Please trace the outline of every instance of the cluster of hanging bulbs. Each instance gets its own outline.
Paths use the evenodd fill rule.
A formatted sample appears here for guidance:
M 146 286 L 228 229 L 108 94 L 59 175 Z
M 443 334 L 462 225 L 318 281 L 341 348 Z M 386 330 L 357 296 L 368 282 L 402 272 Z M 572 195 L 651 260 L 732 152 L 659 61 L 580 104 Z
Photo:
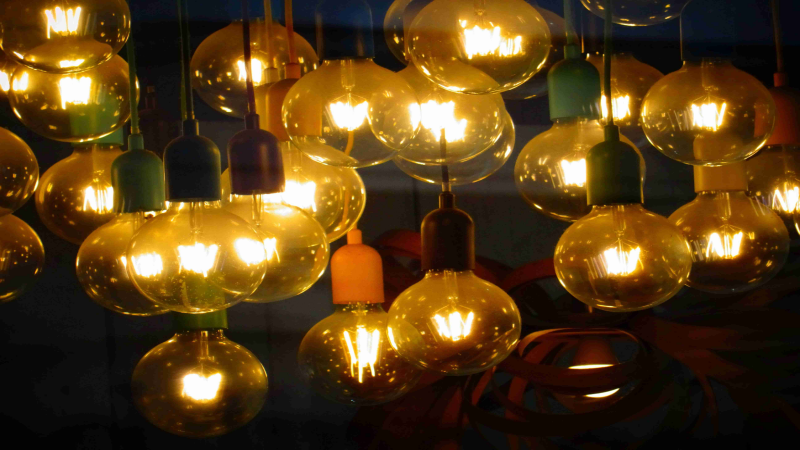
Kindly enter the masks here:
M 0 89 L 23 124 L 47 138 L 73 143 L 74 153 L 41 175 L 30 148 L 14 134 L 0 128 L 4 148 L 0 181 L 0 303 L 20 296 L 43 268 L 44 248 L 33 230 L 11 214 L 34 193 L 39 217 L 53 233 L 80 246 L 76 267 L 78 279 L 91 299 L 114 312 L 142 316 L 174 312 L 177 334 L 142 357 L 133 374 L 134 404 L 151 423 L 169 432 L 190 437 L 216 436 L 248 423 L 262 407 L 267 393 L 267 373 L 254 354 L 225 338 L 226 309 L 242 301 L 265 303 L 296 297 L 316 284 L 331 261 L 335 312 L 307 332 L 297 360 L 311 387 L 332 400 L 355 405 L 382 404 L 409 392 L 425 370 L 447 375 L 467 375 L 487 370 L 502 361 L 517 346 L 522 324 L 515 302 L 501 289 L 475 275 L 474 222 L 457 207 L 450 187 L 482 180 L 498 170 L 511 156 L 516 132 L 503 98 L 529 98 L 548 93 L 552 127 L 526 144 L 517 159 L 513 176 L 522 197 L 538 212 L 573 223 L 557 243 L 554 260 L 557 278 L 571 295 L 590 306 L 620 312 L 651 308 L 668 300 L 685 285 L 710 292 L 741 292 L 764 284 L 780 270 L 788 255 L 789 237 L 783 221 L 797 212 L 800 184 L 796 178 L 798 96 L 788 87 L 781 67 L 772 92 L 724 59 L 686 60 L 682 69 L 666 76 L 628 54 L 611 54 L 611 23 L 643 27 L 676 18 L 688 1 L 618 2 L 580 0 L 587 9 L 606 18 L 606 54 L 583 57 L 577 45 L 571 0 L 565 0 L 565 19 L 522 0 L 396 0 L 384 19 L 388 47 L 407 67 L 396 74 L 374 63 L 371 11 L 364 0 L 324 1 L 317 7 L 318 52 L 293 31 L 291 0 L 286 1 L 286 27 L 274 21 L 267 1 L 265 20 L 250 21 L 243 1 L 243 19 L 208 37 L 190 59 L 187 6 L 179 0 L 185 112 L 182 134 L 164 149 L 164 162 L 144 148 L 136 107 L 138 95 L 132 42 L 128 42 L 128 64 L 116 55 L 130 36 L 130 10 L 123 0 L 83 0 L 80 5 L 51 0 L 34 0 L 26 7 L 41 14 L 19 14 L 9 1 L 0 8 L 3 31 Z M 387 312 L 384 307 L 381 255 L 363 243 L 357 224 L 366 204 L 365 187 L 356 169 L 391 161 L 412 178 L 443 186 L 439 206 L 422 221 L 422 280 L 400 294 Z M 672 159 L 694 166 L 697 198 L 666 218 L 643 209 L 644 160 L 635 145 L 619 131 L 642 130 L 654 147 Z M 227 144 L 228 171 L 221 172 L 221 154 L 215 143 L 200 135 L 192 104 L 192 90 L 218 112 L 245 118 L 245 128 Z M 610 354 L 604 338 L 583 339 L 569 368 L 581 369 L 584 354 Z M 344 9 L 355 27 L 346 33 L 325 25 Z M 122 125 L 131 117 L 129 151 L 122 153 Z M 329 243 L 347 235 L 347 243 L 331 257 Z M 588 407 L 585 398 L 566 400 L 577 409 Z M 618 364 L 616 357 L 605 355 L 603 367 Z

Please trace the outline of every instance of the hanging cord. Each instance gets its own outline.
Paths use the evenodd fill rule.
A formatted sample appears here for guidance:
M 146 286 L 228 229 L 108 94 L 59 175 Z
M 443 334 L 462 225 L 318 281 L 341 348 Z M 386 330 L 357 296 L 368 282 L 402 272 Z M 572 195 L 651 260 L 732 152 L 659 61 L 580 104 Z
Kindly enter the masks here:
M 566 45 L 575 45 L 577 42 L 577 37 L 575 29 L 574 20 L 574 15 L 572 5 L 572 0 L 564 0 L 563 3 L 565 23 Z
M 606 0 L 605 20 L 604 29 L 604 88 L 606 99 L 606 103 L 608 114 L 608 120 L 607 125 L 614 125 L 611 90 L 611 66 L 612 44 L 612 13 L 611 8 L 612 4 L 612 0 Z
M 782 42 L 779 9 L 779 0 L 771 0 L 772 19 L 777 65 L 777 73 L 785 73 L 785 67 L 784 63 Z
M 292 0 L 285 0 L 285 25 L 287 32 L 287 45 L 288 49 L 289 63 L 293 64 L 297 63 L 297 56 L 294 38 L 293 15 L 292 4 Z
M 137 85 L 135 51 L 135 47 L 133 35 L 133 27 L 130 27 L 129 35 L 126 46 L 129 71 L 130 109 L 130 119 L 131 123 L 130 134 L 135 135 L 140 134 L 137 95 Z
M 446 129 L 442 128 L 440 136 L 440 146 L 442 162 L 441 166 L 442 174 L 442 191 L 448 193 L 452 190 L 451 189 L 448 164 L 447 166 L 446 161 L 446 141 L 445 130 Z
M 243 27 L 243 37 L 244 57 L 246 77 L 246 85 L 248 108 L 248 115 L 255 114 L 256 112 L 256 104 L 252 73 L 251 39 L 250 36 L 250 24 L 248 6 L 247 0 L 241 0 Z
M 195 119 L 193 107 L 193 99 L 190 74 L 190 39 L 188 27 L 188 11 L 187 0 L 177 0 L 178 10 L 178 16 L 180 28 L 181 57 L 182 69 L 182 85 L 184 116 L 184 121 L 193 120 Z

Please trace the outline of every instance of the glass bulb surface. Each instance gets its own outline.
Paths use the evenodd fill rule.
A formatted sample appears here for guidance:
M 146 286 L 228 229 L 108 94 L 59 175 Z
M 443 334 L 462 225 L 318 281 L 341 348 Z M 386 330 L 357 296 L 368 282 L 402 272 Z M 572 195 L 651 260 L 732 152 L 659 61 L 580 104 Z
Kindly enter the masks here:
M 21 139 L 13 133 L 4 128 L 0 127 L 0 147 L 2 151 L 0 155 L 0 191 L 2 195 L 0 199 L 0 217 L 12 213 L 22 206 L 34 192 L 38 184 L 39 178 L 39 170 L 38 163 L 30 147 Z
M 767 206 L 750 197 L 743 191 L 704 191 L 699 193 L 696 199 L 675 211 L 668 219 L 681 230 L 689 244 L 692 258 L 692 268 L 686 285 L 706 292 L 726 293 L 741 292 L 754 289 L 772 279 L 782 268 L 788 256 L 790 242 L 788 232 L 781 218 Z
M 426 272 L 424 279 L 402 292 L 394 301 L 389 311 L 388 335 L 392 345 L 404 359 L 424 369 L 449 375 L 468 375 L 486 370 L 499 363 L 513 351 L 520 336 L 521 320 L 519 311 L 513 300 L 500 288 L 479 278 L 470 270 L 460 271 L 445 270 Z
M 131 106 L 129 88 L 128 64 L 120 57 L 115 55 L 111 60 L 87 71 L 75 74 L 59 74 L 47 73 L 24 67 L 18 68 L 13 74 L 9 94 L 10 104 L 15 115 L 29 128 L 39 134 L 50 139 L 67 142 L 83 142 L 100 138 L 117 130 L 129 119 Z
M 748 191 L 749 195 L 768 206 L 783 219 L 791 219 L 800 198 L 800 181 L 797 176 L 800 172 L 800 145 L 771 145 L 763 148 L 753 157 L 746 160 L 745 165 L 748 181 Z
M 184 437 L 205 438 L 222 435 L 246 424 L 258 414 L 266 399 L 268 385 L 267 374 L 257 357 L 245 348 L 227 339 L 221 330 L 206 330 L 179 331 L 169 340 L 150 350 L 139 362 L 134 370 L 131 383 L 132 400 L 139 412 L 151 423 L 164 431 Z
M 217 111 L 233 117 L 242 118 L 247 111 L 246 81 L 242 40 L 242 21 L 235 21 L 226 27 L 213 33 L 201 42 L 192 56 L 190 67 L 193 87 L 202 100 Z M 252 72 L 254 86 L 265 86 L 286 78 L 285 65 L 289 62 L 287 29 L 275 21 L 268 28 L 263 19 L 250 20 Z M 318 62 L 317 55 L 309 43 L 296 32 L 294 38 L 298 61 L 302 75 L 316 69 Z
M 40 185 L 36 192 L 35 203 L 39 217 L 48 229 L 63 239 L 79 245 L 96 229 L 114 218 L 114 194 L 111 182 L 111 167 L 114 159 L 123 153 L 118 145 L 96 144 L 87 144 L 75 147 L 71 155 L 53 165 L 41 176 Z
M 91 69 L 109 60 L 121 50 L 129 35 L 131 18 L 127 3 L 122 0 L 30 0 L 22 3 L 7 1 L 0 6 L 0 21 L 3 30 L 2 49 L 9 57 L 26 66 L 42 72 L 59 73 L 80 72 Z
M 6 57 L 4 52 L 0 51 L 0 99 L 7 99 L 8 92 L 11 87 L 11 80 L 13 73 L 19 65 L 11 59 Z
M 684 7 L 690 0 L 615 0 L 612 5 L 612 22 L 620 25 L 629 26 L 645 26 L 658 24 L 679 17 Z M 597 16 L 603 19 L 605 18 L 605 12 L 606 0 L 581 0 L 581 3 L 590 11 Z
M 416 93 L 420 105 L 419 130 L 415 137 L 401 153 L 403 159 L 420 164 L 452 164 L 468 160 L 478 155 L 493 145 L 501 135 L 506 112 L 502 97 L 498 94 L 482 95 L 467 95 L 450 92 L 440 88 L 422 75 L 413 64 L 398 73 L 406 80 Z M 446 143 L 446 155 L 442 155 L 441 148 L 442 135 Z
M 538 135 L 525 145 L 518 156 L 515 166 L 514 177 L 518 191 L 525 201 L 537 211 L 554 218 L 567 221 L 576 221 L 590 212 L 591 208 L 587 203 L 586 190 L 586 167 L 585 158 L 591 148 L 604 140 L 603 127 L 598 120 L 591 120 L 579 118 L 556 119 L 553 126 L 547 131 Z M 621 140 L 639 151 L 631 141 L 621 134 Z M 645 166 L 644 159 L 640 157 L 642 178 L 644 182 Z
M 663 217 L 646 210 L 639 204 L 594 206 L 590 213 L 573 224 L 564 232 L 555 249 L 554 262 L 557 277 L 566 290 L 577 299 L 590 306 L 609 311 L 624 312 L 646 309 L 665 302 L 679 291 L 689 276 L 692 264 L 691 252 L 680 230 Z
M 379 304 L 353 304 L 335 305 L 335 312 L 315 325 L 303 338 L 298 354 L 298 363 L 302 372 L 313 389 L 330 400 L 351 405 L 374 405 L 388 402 L 402 396 L 414 386 L 423 372 L 401 358 L 395 349 L 391 346 L 387 332 L 388 315 Z
M 26 223 L 12 214 L 0 217 L 0 303 L 4 303 L 19 297 L 32 286 L 44 265 L 44 247 L 36 232 Z
M 467 1 L 436 0 L 421 10 L 410 26 L 407 37 L 409 53 L 413 62 L 426 77 L 446 90 L 463 93 L 476 94 L 496 93 L 513 89 L 526 81 L 542 68 L 547 58 L 551 45 L 549 27 L 540 13 L 533 7 L 521 0 Z
M 267 253 L 258 233 L 242 219 L 222 209 L 219 201 L 213 202 L 171 202 L 167 211 L 148 221 L 133 236 L 127 250 L 128 272 L 138 290 L 151 300 L 170 310 L 185 313 L 205 313 L 227 308 L 243 300 L 257 289 L 264 277 L 267 266 Z
M 246 297 L 245 301 L 261 303 L 272 302 L 287 299 L 303 293 L 319 280 L 326 268 L 330 257 L 329 247 L 324 229 L 312 216 L 300 208 L 283 203 L 281 194 L 269 195 L 231 195 L 223 209 L 245 220 L 257 233 L 259 239 L 266 251 L 266 274 L 256 291 Z
M 324 164 L 353 168 L 370 166 L 384 162 L 409 145 L 416 134 L 420 119 L 420 108 L 414 91 L 402 77 L 377 65 L 370 59 L 327 60 L 318 68 L 300 79 L 287 93 L 282 110 L 284 126 L 293 143 L 314 160 Z
M 700 62 L 686 61 L 681 69 L 667 75 L 653 85 L 644 98 L 641 115 L 642 127 L 648 140 L 660 151 L 668 157 L 687 164 L 710 166 L 717 166 L 741 161 L 755 154 L 764 144 L 772 132 L 775 121 L 775 106 L 770 93 L 756 78 L 736 68 L 728 60 L 714 59 L 704 59 Z
M 450 185 L 462 185 L 476 182 L 485 179 L 500 169 L 510 157 L 513 152 L 515 141 L 515 131 L 513 122 L 508 112 L 503 112 L 503 131 L 493 145 L 476 156 L 465 161 L 447 165 Z M 421 181 L 436 184 L 442 184 L 442 165 L 419 164 L 404 159 L 402 154 L 393 159 L 394 164 L 408 175 Z
M 128 246 L 132 237 L 148 218 L 143 212 L 120 214 L 113 219 L 90 234 L 79 248 L 76 263 L 76 271 L 78 279 L 88 296 L 99 305 L 118 313 L 137 316 L 150 316 L 168 312 L 168 309 L 153 302 L 138 291 L 132 281 L 127 269 L 128 261 L 126 254 Z
M 660 71 L 638 60 L 631 53 L 617 53 L 612 56 L 611 64 L 612 68 L 611 85 L 612 108 L 615 124 L 619 126 L 637 126 L 641 124 L 641 107 L 645 96 L 651 87 L 664 76 Z M 604 80 L 603 54 L 596 53 L 587 55 L 587 61 L 594 65 L 600 74 L 600 79 Z M 604 123 L 608 116 L 606 98 L 607 94 L 603 91 L 600 104 Z
M 366 193 L 363 181 L 355 169 L 325 165 L 314 161 L 288 142 L 279 143 L 282 152 L 286 184 L 284 192 L 280 196 L 282 203 L 300 208 L 312 216 L 325 230 L 328 242 L 332 242 L 342 237 L 356 225 L 362 214 L 366 205 Z M 230 178 L 227 169 L 222 175 L 222 202 L 227 203 L 230 199 Z

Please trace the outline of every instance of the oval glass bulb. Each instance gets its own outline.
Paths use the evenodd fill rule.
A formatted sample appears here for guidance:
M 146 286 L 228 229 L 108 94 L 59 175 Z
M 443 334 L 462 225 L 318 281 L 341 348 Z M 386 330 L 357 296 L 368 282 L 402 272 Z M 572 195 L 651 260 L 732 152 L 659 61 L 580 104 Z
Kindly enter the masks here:
M 585 158 L 591 148 L 604 140 L 603 127 L 598 120 L 591 120 L 583 118 L 570 118 L 568 119 L 556 119 L 550 129 L 538 135 L 526 144 L 519 154 L 515 166 L 514 177 L 518 191 L 525 201 L 537 211 L 554 218 L 573 222 L 588 214 L 591 208 L 587 203 L 586 190 L 586 167 Z M 638 153 L 638 148 L 624 136 L 620 134 L 620 139 L 634 148 Z M 644 180 L 645 168 L 644 159 L 641 157 L 641 173 Z
M 21 296 L 32 286 L 44 265 L 44 247 L 36 232 L 26 223 L 12 214 L 0 217 L 0 303 L 5 303 Z
M 615 124 L 619 126 L 637 126 L 641 124 L 641 107 L 645 96 L 651 87 L 664 76 L 660 71 L 638 60 L 631 53 L 617 53 L 612 55 L 611 64 L 612 68 L 611 87 L 612 108 Z M 595 66 L 600 74 L 600 80 L 604 79 L 603 55 L 599 53 L 587 55 L 587 60 Z M 606 121 L 608 116 L 606 98 L 606 93 L 603 91 L 600 102 L 602 118 Z
M 771 145 L 763 148 L 753 157 L 746 160 L 745 165 L 747 175 L 749 195 L 768 206 L 782 218 L 790 220 L 800 198 L 800 181 L 798 177 L 800 173 L 800 145 Z
M 50 139 L 67 142 L 83 142 L 97 139 L 110 134 L 121 127 L 128 119 L 130 115 L 129 82 L 128 65 L 120 56 L 114 56 L 111 60 L 87 71 L 75 74 L 59 74 L 47 73 L 23 67 L 18 68 L 13 74 L 9 98 L 13 112 L 27 127 L 39 134 Z
M 203 101 L 216 110 L 230 116 L 242 118 L 247 111 L 246 80 L 242 40 L 242 21 L 236 21 L 212 34 L 202 41 L 193 54 L 190 65 L 192 86 Z M 289 63 L 287 29 L 275 21 L 268 28 L 263 19 L 250 20 L 252 73 L 254 87 L 265 86 L 286 78 L 285 65 Z M 302 75 L 316 69 L 318 62 L 317 55 L 309 43 L 296 32 L 294 38 L 298 61 Z
M 128 272 L 139 291 L 156 303 L 173 311 L 188 313 L 202 313 L 225 309 L 243 300 L 257 289 L 264 277 L 267 265 L 267 253 L 258 233 L 242 219 L 222 209 L 219 201 L 213 202 L 171 202 L 168 210 L 152 219 L 142 226 L 132 238 L 127 250 Z
M 75 147 L 71 155 L 53 165 L 41 176 L 39 189 L 36 191 L 35 202 L 39 217 L 48 229 L 63 239 L 78 245 L 97 228 L 114 218 L 114 194 L 111 182 L 111 166 L 115 158 L 123 153 L 118 144 L 97 144 L 89 143 Z
M 782 268 L 789 254 L 789 236 L 783 221 L 769 207 L 747 196 L 744 191 L 704 191 L 699 193 L 696 199 L 675 211 L 668 219 L 681 230 L 689 244 L 692 258 L 692 269 L 686 284 L 693 288 L 714 293 L 731 293 L 747 291 L 762 285 L 774 277 Z
M 76 271 L 78 279 L 88 296 L 99 305 L 118 313 L 137 316 L 150 316 L 168 312 L 168 309 L 153 302 L 137 290 L 128 272 L 126 251 L 132 237 L 147 219 L 144 212 L 120 214 L 116 217 L 90 234 L 79 249 L 76 262 Z
M 515 140 L 515 131 L 513 122 L 508 112 L 503 112 L 503 130 L 499 137 L 492 146 L 472 158 L 465 161 L 447 165 L 450 185 L 462 185 L 476 182 L 486 178 L 500 169 L 510 157 L 513 152 Z M 393 159 L 394 164 L 408 175 L 416 179 L 429 183 L 442 184 L 442 165 L 429 165 L 419 164 L 404 159 L 402 154 Z
M 421 10 L 412 23 L 407 36 L 409 53 L 413 62 L 426 77 L 446 90 L 463 93 L 476 94 L 496 93 L 512 89 L 524 83 L 543 67 L 551 46 L 549 29 L 543 17 L 533 7 L 521 0 L 458 0 L 436 0 Z
M 326 61 L 317 69 L 298 80 L 287 94 L 282 109 L 283 123 L 293 143 L 315 161 L 335 166 L 356 168 L 370 166 L 384 162 L 409 145 L 416 134 L 420 119 L 419 105 L 414 91 L 402 77 L 377 65 L 370 59 L 345 59 Z
M 280 194 L 282 203 L 300 208 L 313 217 L 325 230 L 328 242 L 332 242 L 342 237 L 356 225 L 364 210 L 366 203 L 366 193 L 363 181 L 355 169 L 331 166 L 315 162 L 288 142 L 280 142 L 286 183 L 284 192 Z M 222 202 L 227 203 L 230 199 L 230 178 L 227 169 L 222 175 Z
M 34 192 L 38 184 L 39 178 L 39 169 L 37 161 L 30 147 L 21 139 L 13 133 L 4 128 L 0 127 L 0 167 L 0 190 L 3 194 L 0 198 L 0 217 L 12 213 L 22 206 Z
M 440 88 L 422 75 L 412 64 L 399 73 L 415 91 L 420 105 L 420 126 L 416 136 L 401 153 L 403 159 L 420 164 L 455 164 L 477 156 L 495 143 L 502 133 L 506 112 L 502 97 L 498 94 L 484 95 L 469 95 L 453 93 Z M 442 135 L 446 142 L 446 155 L 442 155 L 441 148 Z
M 164 431 L 184 437 L 205 438 L 222 435 L 246 424 L 258 414 L 266 399 L 268 382 L 266 372 L 257 357 L 245 348 L 227 339 L 221 329 L 180 331 L 169 340 L 150 350 L 137 364 L 131 380 L 131 390 L 133 403 L 142 415 L 151 423 Z
M 0 20 L 3 30 L 2 49 L 9 57 L 26 66 L 42 72 L 59 73 L 80 72 L 91 69 L 109 60 L 120 51 L 129 36 L 131 16 L 127 3 L 121 0 L 30 0 L 22 4 L 15 2 L 4 2 L 0 8 Z
M 224 204 L 223 209 L 245 220 L 258 233 L 258 239 L 266 250 L 266 274 L 256 291 L 246 297 L 245 301 L 261 303 L 272 302 L 287 299 L 303 293 L 319 280 L 326 268 L 330 257 L 329 247 L 324 229 L 311 215 L 299 208 L 283 203 L 281 194 L 269 195 L 231 195 L 228 203 Z
M 689 276 L 692 264 L 691 253 L 685 239 L 679 230 L 664 217 L 645 210 L 641 204 L 619 204 L 606 206 L 594 206 L 590 213 L 573 224 L 564 232 L 556 246 L 554 260 L 556 275 L 561 283 L 570 294 L 587 305 L 608 311 L 625 312 L 650 308 L 666 301 L 679 291 Z
M 641 115 L 642 127 L 648 140 L 661 152 L 674 160 L 693 165 L 717 166 L 741 161 L 755 154 L 764 144 L 772 132 L 775 121 L 775 106 L 770 93 L 756 78 L 734 67 L 729 60 L 703 58 L 702 62 L 685 61 L 681 69 L 667 75 L 653 85 L 644 98 Z
M 467 375 L 487 370 L 500 362 L 513 351 L 520 336 L 521 320 L 518 309 L 511 297 L 498 287 L 477 277 L 471 270 L 459 271 L 427 271 L 424 279 L 402 292 L 394 301 L 389 311 L 388 333 L 391 344 L 404 359 L 424 369 L 449 375 Z
M 388 315 L 380 304 L 353 304 L 335 305 L 336 312 L 318 323 L 303 337 L 298 354 L 298 362 L 301 371 L 315 391 L 333 401 L 358 406 L 386 403 L 403 395 L 415 385 L 423 372 L 401 358 L 391 345 L 387 333 Z
M 620 25 L 629 26 L 645 26 L 657 24 L 679 17 L 684 7 L 691 0 L 615 0 L 612 5 L 612 22 Z M 604 9 L 607 4 L 606 0 L 581 0 L 581 2 L 586 8 L 597 16 L 604 19 L 605 15 Z

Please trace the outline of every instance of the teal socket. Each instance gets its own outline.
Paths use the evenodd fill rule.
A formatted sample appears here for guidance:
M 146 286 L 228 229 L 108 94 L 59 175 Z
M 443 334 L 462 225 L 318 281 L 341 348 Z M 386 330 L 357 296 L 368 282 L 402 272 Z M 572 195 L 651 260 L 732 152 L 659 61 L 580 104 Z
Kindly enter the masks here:
M 160 211 L 164 209 L 165 194 L 163 165 L 159 157 L 152 152 L 141 149 L 132 149 L 117 157 L 112 164 L 111 171 L 111 178 L 114 191 L 114 197 L 115 213 L 128 213 L 148 211 Z
M 221 329 L 228 329 L 227 314 L 226 309 L 214 312 L 197 314 L 173 313 L 173 325 L 176 331 L 204 330 Z
M 600 103 L 601 89 L 599 72 L 593 65 L 581 57 L 576 45 L 571 44 L 564 47 L 567 58 L 553 65 L 547 75 L 548 95 L 551 120 L 566 118 L 574 118 L 581 117 L 591 119 L 599 119 L 601 115 Z

